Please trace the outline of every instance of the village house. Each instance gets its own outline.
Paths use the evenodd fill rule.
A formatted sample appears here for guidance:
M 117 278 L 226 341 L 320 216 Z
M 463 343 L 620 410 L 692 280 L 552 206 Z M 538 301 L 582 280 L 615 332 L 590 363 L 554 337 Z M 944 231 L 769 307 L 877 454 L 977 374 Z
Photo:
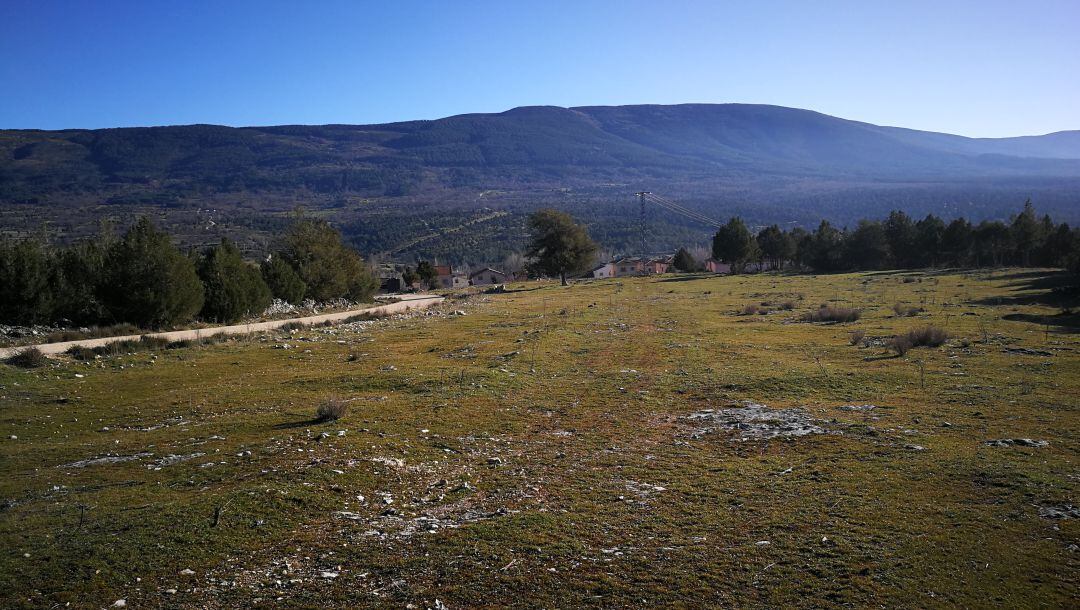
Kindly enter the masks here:
M 615 266 L 614 262 L 606 262 L 592 269 L 590 272 L 591 277 L 595 279 L 601 279 L 615 277 Z
M 651 259 L 645 262 L 643 266 L 643 273 L 647 275 L 656 274 L 661 274 L 666 273 L 671 265 L 671 257 L 660 257 Z
M 639 258 L 623 258 L 612 262 L 615 270 L 615 277 L 620 277 L 642 275 L 644 271 L 644 261 Z
M 708 259 L 705 263 L 705 270 L 710 273 L 723 274 L 727 274 L 731 272 L 730 264 L 721 262 L 714 259 Z
M 488 267 L 470 274 L 468 280 L 471 285 L 486 285 L 505 284 L 509 278 L 507 274 L 497 270 Z
M 455 273 L 450 265 L 435 265 L 434 269 L 436 273 L 436 283 L 439 288 L 446 289 L 453 289 L 467 287 L 469 284 L 469 278 L 463 273 Z
M 611 275 L 601 277 L 622 277 L 660 274 L 667 273 L 672 263 L 672 258 L 668 256 L 645 259 L 636 257 L 621 258 L 607 264 L 611 266 Z M 593 270 L 593 277 L 600 277 L 596 273 L 605 273 L 602 266 Z

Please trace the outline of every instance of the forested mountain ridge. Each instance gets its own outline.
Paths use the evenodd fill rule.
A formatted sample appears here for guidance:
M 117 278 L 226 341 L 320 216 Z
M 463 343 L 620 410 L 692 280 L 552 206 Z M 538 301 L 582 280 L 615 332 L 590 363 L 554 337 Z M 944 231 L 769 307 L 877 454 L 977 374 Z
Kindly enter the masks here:
M 234 236 L 272 232 L 265 224 L 297 207 L 321 211 L 342 225 L 351 241 L 370 250 L 387 251 L 431 232 L 436 236 L 411 251 L 421 253 L 438 242 L 438 233 L 495 209 L 509 211 L 490 227 L 469 232 L 479 250 L 514 249 L 500 234 L 517 230 L 523 212 L 545 204 L 567 209 L 598 228 L 606 247 L 620 248 L 634 231 L 626 219 L 634 189 L 662 191 L 715 218 L 737 213 L 754 221 L 804 223 L 824 215 L 840 222 L 856 217 L 880 215 L 894 208 L 991 218 L 1031 197 L 1044 209 L 1065 220 L 1080 217 L 1080 131 L 1019 138 L 980 139 L 873 125 L 793 108 L 746 104 L 597 107 L 523 107 L 496 114 L 467 114 L 435 120 L 372 125 L 279 126 L 235 128 L 209 125 L 49 131 L 0 130 L 0 207 L 8 231 L 27 230 L 46 222 L 72 235 L 95 227 L 99 216 L 155 211 L 211 234 L 232 229 Z M 656 213 L 653 234 L 659 248 L 703 231 L 692 223 Z

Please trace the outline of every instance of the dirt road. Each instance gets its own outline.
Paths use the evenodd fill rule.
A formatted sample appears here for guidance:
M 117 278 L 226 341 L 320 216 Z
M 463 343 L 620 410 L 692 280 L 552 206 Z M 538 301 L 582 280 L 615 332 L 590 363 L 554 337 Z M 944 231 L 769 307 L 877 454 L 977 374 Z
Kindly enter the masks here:
M 221 334 L 242 334 L 275 329 L 289 323 L 298 322 L 306 324 L 316 324 L 329 321 L 338 321 L 364 313 L 379 314 L 391 314 L 413 309 L 423 309 L 444 301 L 443 296 L 421 295 L 401 295 L 398 302 L 352 310 L 318 315 L 246 324 L 145 334 L 150 336 L 163 338 L 170 341 L 189 340 Z M 92 348 L 123 340 L 138 340 L 142 334 L 89 339 L 36 345 L 45 354 L 59 354 L 76 345 Z M 0 359 L 8 358 L 29 346 L 20 346 L 11 348 L 0 348 Z

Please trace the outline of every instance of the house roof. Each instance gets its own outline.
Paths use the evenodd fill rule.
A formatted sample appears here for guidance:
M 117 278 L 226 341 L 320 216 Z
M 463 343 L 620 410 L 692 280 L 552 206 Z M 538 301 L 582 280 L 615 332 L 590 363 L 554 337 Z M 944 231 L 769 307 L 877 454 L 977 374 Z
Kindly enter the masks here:
M 469 277 L 470 278 L 474 277 L 483 273 L 495 273 L 500 275 L 507 276 L 507 274 L 489 267 L 487 267 L 470 274 Z

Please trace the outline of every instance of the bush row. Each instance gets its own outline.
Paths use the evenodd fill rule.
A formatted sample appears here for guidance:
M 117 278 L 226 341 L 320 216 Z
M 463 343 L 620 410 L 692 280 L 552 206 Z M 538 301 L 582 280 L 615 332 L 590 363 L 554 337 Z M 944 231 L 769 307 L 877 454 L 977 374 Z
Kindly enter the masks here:
M 146 216 L 136 221 L 119 239 L 103 237 L 56 249 L 40 238 L 0 243 L 0 323 L 25 324 L 65 322 L 82 325 L 130 324 L 142 328 L 168 327 L 198 318 L 212 322 L 233 322 L 262 313 L 275 297 L 295 304 L 306 298 L 322 301 L 343 298 L 355 301 L 369 300 L 378 286 L 376 278 L 358 253 L 343 244 L 339 233 L 323 220 L 297 219 L 283 237 L 279 250 L 267 256 L 259 266 L 245 261 L 237 247 L 227 239 L 202 251 L 182 253 L 167 234 L 157 229 Z

